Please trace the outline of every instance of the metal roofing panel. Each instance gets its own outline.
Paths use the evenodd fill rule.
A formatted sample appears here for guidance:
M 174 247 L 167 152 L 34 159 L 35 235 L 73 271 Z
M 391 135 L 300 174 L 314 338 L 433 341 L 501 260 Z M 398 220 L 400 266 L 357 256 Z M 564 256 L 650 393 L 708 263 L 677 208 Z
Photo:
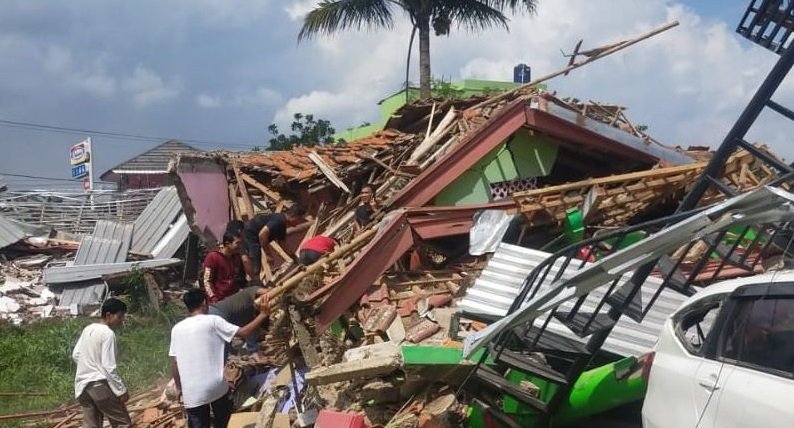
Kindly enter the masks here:
M 117 263 L 125 261 L 128 253 L 133 232 L 133 223 L 118 223 L 105 220 L 101 220 L 96 223 L 93 234 L 83 238 L 81 242 L 74 261 L 74 265 L 84 265 L 110 263 Z
M 83 306 L 86 305 L 97 305 L 101 303 L 104 294 L 106 290 L 106 285 L 104 282 L 93 283 L 75 286 L 64 287 L 59 299 L 58 306 L 67 307 L 75 304 Z
M 6 218 L 0 215 L 0 248 L 3 248 L 7 246 L 15 243 L 19 241 L 25 237 L 25 232 L 15 224 Z
M 180 259 L 171 258 L 167 259 L 149 260 L 131 262 L 113 263 L 86 265 L 56 266 L 44 268 L 44 282 L 48 284 L 58 284 L 90 280 L 95 279 L 99 279 L 106 275 L 131 271 L 136 268 L 144 269 L 161 267 L 175 265 L 181 263 Z
M 152 256 L 156 259 L 173 257 L 173 256 L 188 237 L 190 230 L 186 216 L 183 212 L 170 229 L 155 247 L 152 251 Z
M 499 247 L 480 276 L 457 305 L 463 313 L 483 315 L 496 318 L 505 316 L 509 307 L 517 297 L 524 281 L 531 271 L 552 254 L 509 244 L 501 243 Z M 626 317 L 621 317 L 603 346 L 605 350 L 622 355 L 639 355 L 652 349 L 667 317 L 685 301 L 687 297 L 676 292 L 665 289 L 642 322 L 638 323 Z M 646 304 L 661 285 L 661 278 L 649 277 L 641 289 L 642 301 Z M 557 320 L 553 318 L 548 327 L 549 331 L 584 343 L 584 341 Z M 583 312 L 593 312 L 604 293 L 603 289 L 595 289 L 581 306 Z M 544 293 L 564 261 L 560 260 L 550 270 L 538 294 Z M 575 302 L 569 302 L 560 306 L 560 311 L 569 311 Z M 537 325 L 542 325 L 546 316 L 534 320 Z M 570 270 L 563 278 L 573 275 L 577 271 Z
M 162 189 L 136 220 L 132 237 L 131 250 L 137 253 L 144 254 L 151 254 L 159 242 L 168 231 L 170 227 L 182 210 L 181 204 L 175 187 L 171 186 Z
M 150 149 L 139 155 L 120 164 L 115 166 L 101 175 L 102 180 L 107 179 L 110 173 L 114 173 L 118 170 L 124 170 L 124 172 L 145 171 L 166 171 L 172 158 L 179 153 L 192 152 L 202 152 L 200 150 L 176 140 L 169 140 Z
M 624 145 L 675 165 L 693 164 L 695 160 L 681 152 L 658 144 L 649 144 L 643 139 L 618 129 L 612 126 L 599 122 L 591 118 L 583 116 L 577 112 L 562 107 L 552 103 L 548 103 L 546 108 L 546 112 L 576 125 L 581 126 Z

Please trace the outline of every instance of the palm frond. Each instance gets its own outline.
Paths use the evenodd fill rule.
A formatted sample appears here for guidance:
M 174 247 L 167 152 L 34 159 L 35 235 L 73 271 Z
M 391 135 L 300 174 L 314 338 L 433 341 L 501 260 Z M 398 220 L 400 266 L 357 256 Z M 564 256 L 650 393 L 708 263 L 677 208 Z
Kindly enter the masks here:
M 316 35 L 330 35 L 336 32 L 352 28 L 358 30 L 365 28 L 393 28 L 393 19 L 388 0 L 323 0 L 311 11 L 307 14 L 298 36 L 299 41 L 310 38 Z
M 538 0 L 482 0 L 482 2 L 493 8 L 503 12 L 509 10 L 514 13 L 519 12 L 527 12 L 534 15 L 537 11 Z
M 450 0 L 436 2 L 436 9 L 433 14 L 448 17 L 450 23 L 455 23 L 459 28 L 462 27 L 470 31 L 475 31 L 492 27 L 497 26 L 508 28 L 508 19 L 501 11 L 487 4 L 487 1 L 477 0 Z

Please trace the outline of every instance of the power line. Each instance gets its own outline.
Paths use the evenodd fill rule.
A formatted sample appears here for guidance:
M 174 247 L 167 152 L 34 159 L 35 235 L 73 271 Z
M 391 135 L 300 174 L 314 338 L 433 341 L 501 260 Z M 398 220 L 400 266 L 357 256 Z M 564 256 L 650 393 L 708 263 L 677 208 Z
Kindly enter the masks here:
M 69 134 L 86 134 L 97 135 L 109 138 L 136 141 L 159 142 L 169 140 L 174 138 L 133 134 L 77 128 L 66 127 L 26 122 L 15 121 L 0 119 L 0 126 L 46 132 L 51 132 Z M 257 144 L 231 143 L 219 142 L 191 139 L 176 139 L 180 141 L 197 145 L 203 145 L 246 148 L 250 148 Z
M 60 181 L 65 181 L 75 183 L 81 183 L 83 179 L 76 179 L 62 178 L 39 176 L 19 174 L 1 173 L 0 172 L 0 176 L 7 177 L 17 177 L 22 178 L 39 180 Z M 95 183 L 111 183 L 113 182 L 99 181 L 95 181 Z

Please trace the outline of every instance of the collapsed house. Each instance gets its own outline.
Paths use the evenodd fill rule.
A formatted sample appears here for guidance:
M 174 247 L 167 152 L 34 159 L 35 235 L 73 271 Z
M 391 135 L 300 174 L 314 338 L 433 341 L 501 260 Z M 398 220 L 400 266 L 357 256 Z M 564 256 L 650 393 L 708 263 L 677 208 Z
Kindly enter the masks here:
M 332 235 L 342 242 L 341 247 L 308 268 L 293 267 L 286 255 L 267 261 L 267 276 L 277 284 L 271 292 L 283 306 L 275 317 L 288 326 L 280 341 L 294 344 L 289 364 L 303 386 L 292 385 L 300 417 L 310 408 L 335 408 L 346 416 L 323 410 L 319 417 L 364 419 L 373 425 L 420 417 L 423 406 L 442 399 L 445 416 L 458 405 L 453 393 L 468 371 L 460 340 L 505 315 L 519 293 L 524 278 L 552 252 L 585 238 L 671 214 L 705 166 L 710 153 L 696 148 L 688 151 L 661 145 L 628 121 L 622 107 L 562 99 L 548 93 L 526 88 L 506 98 L 420 101 L 400 109 L 382 132 L 343 145 L 300 147 L 288 152 L 182 154 L 171 170 L 191 231 L 210 245 L 218 242 L 229 219 L 247 220 L 260 213 L 278 212 L 297 202 L 308 209 L 311 221 L 290 229 L 282 252 L 295 253 L 302 241 L 316 234 Z M 651 347 L 662 320 L 684 297 L 666 292 L 660 297 L 667 302 L 649 321 L 625 321 L 605 347 L 607 361 L 640 354 Z M 720 174 L 726 187 L 742 193 L 776 180 L 776 173 L 745 151 L 735 153 Z M 375 223 L 357 236 L 350 227 L 359 189 L 366 184 L 374 185 L 382 207 Z M 252 418 L 278 420 L 275 402 L 288 399 L 261 385 L 250 393 L 260 408 Z M 755 262 L 753 271 L 719 267 L 703 274 L 702 281 L 749 274 L 764 268 Z M 629 244 L 630 240 L 579 254 L 583 260 L 592 262 Z M 573 343 L 578 335 L 560 323 L 552 326 Z M 703 204 L 722 201 L 725 195 L 711 191 Z M 363 400 L 380 404 L 376 413 L 358 404 Z M 352 396 L 348 405 L 338 405 L 341 395 Z M 272 329 L 268 339 L 276 339 L 279 333 Z
M 463 338 L 473 337 L 509 313 L 521 295 L 527 276 L 546 265 L 552 253 L 588 238 L 597 240 L 614 229 L 670 215 L 709 161 L 710 153 L 700 148 L 685 150 L 660 144 L 628 121 L 623 107 L 565 99 L 534 89 L 523 89 L 508 97 L 419 101 L 399 109 L 382 132 L 343 145 L 300 147 L 285 152 L 217 153 L 181 153 L 169 167 L 174 187 L 162 189 L 134 215 L 117 222 L 98 218 L 76 241 L 48 238 L 49 245 L 67 246 L 67 256 L 53 262 L 49 256 L 14 260 L 16 272 L 27 263 L 36 276 L 21 286 L 7 272 L 3 298 L 24 296 L 33 302 L 79 309 L 94 307 L 118 279 L 137 269 L 155 269 L 182 263 L 180 249 L 191 232 L 208 247 L 217 244 L 230 219 L 247 220 L 260 213 L 279 212 L 296 203 L 308 208 L 308 222 L 290 229 L 284 244 L 266 264 L 276 307 L 261 353 L 232 359 L 227 371 L 239 409 L 232 426 L 247 426 L 245 420 L 265 426 L 311 421 L 320 426 L 355 425 L 414 426 L 428 420 L 455 426 L 467 409 L 457 393 L 474 366 L 463 357 Z M 654 297 L 665 271 L 647 280 L 643 298 L 662 301 L 646 319 L 623 318 L 606 340 L 598 360 L 611 369 L 632 367 L 638 356 L 649 350 L 665 316 L 685 298 L 667 290 Z M 738 151 L 728 161 L 720 174 L 725 187 L 743 193 L 774 181 L 778 175 L 746 151 Z M 178 426 L 184 423 L 178 404 L 153 390 L 138 397 L 136 423 L 145 426 Z M 540 399 L 536 384 L 477 364 L 478 388 L 506 389 L 527 402 Z M 293 266 L 287 253 L 295 253 L 304 239 L 319 234 L 335 236 L 342 245 L 315 264 L 302 268 Z M 695 256 L 678 263 L 684 273 L 696 271 L 700 283 L 764 270 L 764 259 L 759 252 L 747 255 L 752 270 L 715 265 L 705 271 Z M 381 207 L 372 224 L 357 234 L 351 221 L 362 185 L 373 185 Z M 589 265 L 647 235 L 639 229 L 623 242 L 606 239 L 572 256 Z M 582 349 L 581 333 L 562 320 L 551 320 L 544 328 L 556 334 L 555 346 L 571 350 Z M 0 223 L 7 249 L 30 245 L 34 233 L 22 230 L 17 221 Z M 534 367 L 553 379 L 562 378 L 542 356 L 533 355 Z M 641 397 L 642 385 L 634 382 L 621 403 Z M 702 203 L 711 204 L 726 199 L 720 192 L 709 192 Z M 499 361 L 519 361 L 517 354 L 501 351 Z M 481 410 L 493 407 L 474 395 L 471 402 Z M 147 274 L 147 285 L 156 295 L 157 281 Z M 506 406 L 516 412 L 526 412 L 517 402 Z M 597 366 L 587 379 L 601 378 Z M 756 148 L 774 158 L 764 147 Z

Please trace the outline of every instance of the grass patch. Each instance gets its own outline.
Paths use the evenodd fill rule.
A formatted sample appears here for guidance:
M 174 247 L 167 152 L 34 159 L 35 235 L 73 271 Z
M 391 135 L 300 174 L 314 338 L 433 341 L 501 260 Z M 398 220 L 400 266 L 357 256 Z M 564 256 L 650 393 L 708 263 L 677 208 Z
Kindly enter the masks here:
M 74 399 L 74 383 L 75 365 L 71 358 L 71 352 L 83 328 L 95 320 L 82 317 L 68 320 L 46 320 L 23 326 L 0 324 L 0 392 L 31 392 L 48 394 L 43 396 L 0 397 L 0 415 L 47 410 L 57 407 Z M 161 314 L 128 314 L 123 328 L 116 333 L 118 342 L 117 357 L 120 375 L 131 393 L 149 387 L 154 382 L 169 376 L 167 352 L 170 340 L 170 328 L 184 312 L 168 306 Z

